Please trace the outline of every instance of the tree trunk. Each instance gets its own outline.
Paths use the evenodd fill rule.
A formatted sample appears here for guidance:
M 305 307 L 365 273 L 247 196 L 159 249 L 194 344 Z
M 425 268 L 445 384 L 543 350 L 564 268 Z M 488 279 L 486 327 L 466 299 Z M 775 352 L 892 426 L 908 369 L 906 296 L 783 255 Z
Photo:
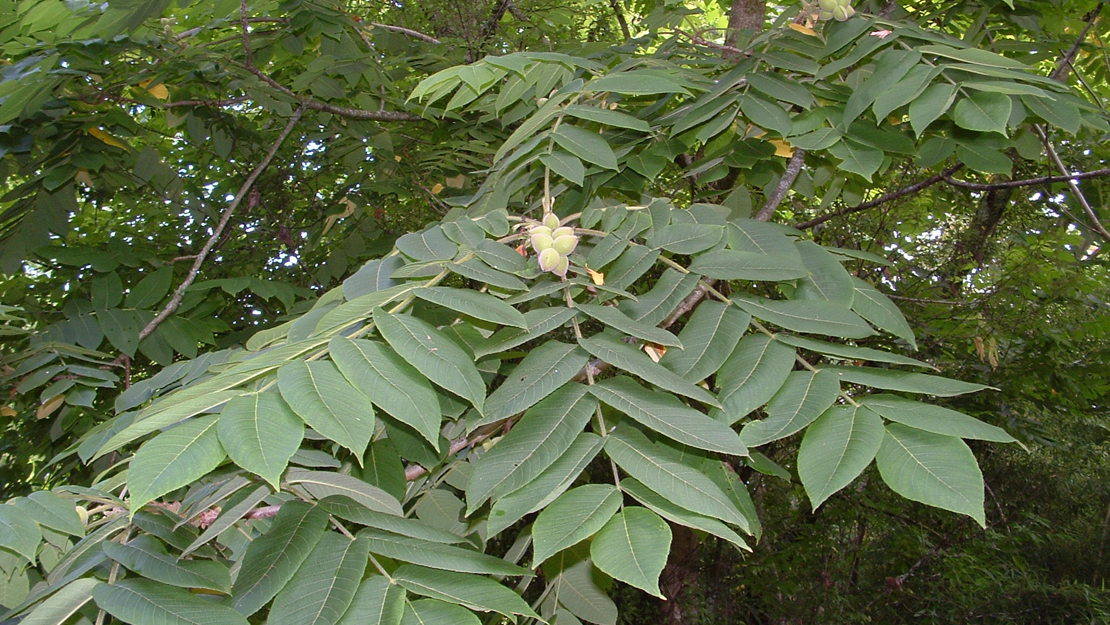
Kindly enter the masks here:
M 696 609 L 691 600 L 694 594 L 690 591 L 699 584 L 700 571 L 698 553 L 699 541 L 691 529 L 683 526 L 672 525 L 672 544 L 669 558 L 660 580 L 660 588 L 667 600 L 661 603 L 660 608 L 661 624 L 666 625 L 686 625 L 695 621 Z
M 766 11 L 766 5 L 765 0 L 732 0 L 729 13 L 729 18 L 725 41 L 726 45 L 736 47 L 740 39 L 740 34 L 744 31 L 751 33 L 760 32 L 763 28 Z M 739 56 L 736 52 L 727 51 L 723 56 L 727 59 L 733 59 Z

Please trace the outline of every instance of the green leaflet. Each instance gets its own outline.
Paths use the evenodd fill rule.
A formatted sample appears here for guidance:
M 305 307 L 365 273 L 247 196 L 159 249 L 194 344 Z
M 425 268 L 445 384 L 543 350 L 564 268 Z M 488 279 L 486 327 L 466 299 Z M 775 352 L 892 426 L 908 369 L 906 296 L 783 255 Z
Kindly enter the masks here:
M 728 280 L 779 281 L 801 278 L 807 275 L 807 269 L 797 260 L 787 255 L 773 255 L 760 252 L 741 251 L 728 249 L 720 249 L 701 254 L 694 259 L 689 268 L 693 272 L 713 279 Z
M 635 347 L 606 334 L 600 334 L 580 339 L 579 344 L 589 352 L 603 361 L 639 377 L 661 388 L 696 400 L 711 406 L 719 406 L 716 398 L 704 389 L 685 380 L 655 362 Z
M 667 268 L 649 292 L 642 295 L 636 300 L 625 300 L 618 306 L 620 310 L 634 320 L 642 324 L 656 326 L 663 322 L 696 287 L 698 282 L 698 275 L 679 272 L 671 268 Z
M 543 164 L 559 175 L 579 186 L 583 185 L 585 174 L 585 168 L 580 159 L 566 152 L 559 150 L 555 150 L 549 154 L 542 154 L 539 158 Z
M 767 419 L 746 423 L 739 437 L 746 445 L 754 447 L 794 434 L 817 419 L 835 400 L 839 392 L 839 385 L 835 376 L 826 371 L 796 371 L 790 373 L 785 382 L 766 405 Z
M 858 278 L 853 278 L 855 289 L 855 296 L 852 302 L 852 310 L 877 327 L 905 340 L 912 348 L 917 349 L 914 334 L 901 312 L 889 298 L 877 290 L 868 283 Z
M 194 551 L 233 527 L 235 523 L 253 509 L 272 493 L 268 486 L 260 485 L 255 488 L 241 491 L 230 498 L 223 504 L 220 514 L 199 536 L 182 551 L 181 557 L 187 556 Z
M 543 569 L 546 577 L 549 581 L 550 594 L 558 599 L 558 603 L 565 607 L 566 611 L 581 619 L 601 625 L 615 625 L 617 621 L 618 609 L 608 593 L 611 583 L 607 578 L 598 575 L 588 556 L 588 547 L 583 545 L 559 553 L 545 563 Z
M 102 582 L 92 578 L 79 578 L 69 583 L 37 606 L 21 621 L 19 625 L 61 625 L 91 599 L 94 591 Z
M 737 526 L 746 527 L 748 522 L 723 488 L 703 473 L 697 466 L 700 457 L 688 453 L 684 453 L 661 443 L 653 444 L 641 433 L 633 428 L 622 425 L 616 428 L 606 440 L 605 451 L 622 470 L 676 505 L 691 511 L 718 519 Z
M 329 344 L 329 352 L 333 361 L 344 376 L 353 385 L 368 396 L 371 402 L 396 419 L 410 426 L 424 437 L 438 451 L 440 425 L 442 414 L 435 390 L 423 375 L 391 349 L 379 342 L 364 340 L 352 340 L 342 337 L 335 337 Z
M 365 529 L 359 532 L 358 537 L 369 542 L 371 552 L 400 561 L 448 571 L 496 575 L 529 575 L 529 571 L 504 560 L 484 553 L 461 547 L 401 536 L 373 529 Z
M 334 495 L 341 495 L 349 498 L 370 510 L 400 516 L 404 516 L 399 502 L 385 491 L 350 475 L 335 472 L 307 470 L 295 468 L 287 471 L 286 482 L 300 486 L 317 500 Z
M 0 504 L 0 533 L 0 547 L 5 547 L 24 557 L 31 564 L 35 563 L 37 550 L 42 539 L 42 535 L 38 525 L 17 507 L 7 504 Z
M 235 610 L 246 616 L 252 615 L 269 602 L 289 581 L 323 536 L 328 516 L 323 509 L 298 501 L 291 501 L 283 504 L 268 531 L 261 536 L 252 540 L 245 553 L 228 602 Z
M 761 334 L 753 334 L 742 339 L 720 368 L 716 378 L 722 409 L 710 414 L 730 425 L 735 423 L 766 402 L 782 387 L 794 365 L 795 353 L 793 349 Z
M 615 110 L 577 104 L 570 104 L 563 109 L 565 113 L 574 117 L 600 123 L 611 126 L 636 130 L 643 132 L 650 132 L 650 127 L 648 123 L 631 115 Z
M 396 243 L 397 249 L 411 258 L 418 261 L 452 260 L 458 251 L 458 246 L 447 238 L 442 227 L 437 225 L 420 232 L 409 233 L 399 238 Z
M 369 541 L 359 536 L 352 540 L 338 533 L 328 532 L 323 535 L 292 579 L 277 595 L 270 610 L 266 625 L 334 625 L 348 609 L 360 584 L 367 565 L 370 548 Z
M 835 372 L 842 381 L 883 389 L 940 396 L 954 396 L 991 388 L 985 385 L 965 382 L 944 377 L 892 369 L 865 367 L 831 366 L 822 369 Z
M 750 547 L 742 537 L 726 525 L 716 519 L 686 510 L 674 504 L 662 496 L 649 489 L 636 479 L 632 478 L 625 478 L 620 481 L 621 490 L 633 497 L 645 506 L 671 522 L 709 533 L 730 542 L 742 550 L 751 551 Z
M 957 86 L 941 82 L 928 87 L 918 97 L 911 102 L 908 110 L 911 126 L 918 137 L 938 118 L 946 112 L 953 101 L 957 92 Z
M 523 315 L 511 306 L 494 296 L 471 290 L 446 287 L 423 287 L 413 291 L 414 295 L 421 299 L 440 305 L 470 316 L 499 324 L 523 328 L 528 328 L 527 323 Z
M 419 520 L 371 510 L 345 495 L 331 495 L 319 501 L 318 505 L 334 516 L 365 526 L 393 534 L 418 539 L 423 542 L 450 544 L 460 543 L 464 541 L 463 537 L 444 530 Z
M 531 481 L 495 501 L 488 516 L 487 528 L 491 536 L 504 530 L 527 514 L 540 509 L 552 501 L 569 488 L 601 449 L 604 441 L 600 436 L 589 432 L 583 432 L 577 436 L 568 449 Z
M 275 490 L 279 490 L 279 482 L 289 460 L 300 446 L 304 433 L 304 423 L 283 400 L 277 390 L 270 389 L 263 392 L 237 396 L 229 401 L 221 412 L 218 420 L 217 431 L 221 443 L 231 460 L 244 469 L 263 477 Z
M 618 170 L 616 156 L 606 140 L 598 134 L 569 124 L 563 123 L 551 136 L 558 145 L 577 157 L 606 169 Z
M 168 554 L 162 542 L 150 535 L 141 535 L 124 544 L 110 541 L 103 543 L 104 552 L 108 557 L 145 578 L 174 586 L 188 588 L 203 588 L 225 593 L 231 589 L 231 579 L 227 566 L 211 560 L 179 560 L 177 556 Z
M 405 591 L 401 586 L 393 584 L 387 577 L 376 575 L 364 580 L 358 587 L 347 611 L 336 625 L 400 625 L 405 605 Z
M 800 281 L 795 295 L 795 299 L 809 299 L 822 300 L 848 307 L 852 304 L 855 291 L 853 284 L 853 277 L 843 267 L 835 256 L 821 246 L 811 241 L 799 241 L 796 245 L 809 274 Z
M 798 475 L 815 510 L 830 496 L 846 486 L 863 471 L 876 455 L 883 440 L 883 429 L 881 420 L 872 410 L 846 405 L 839 405 L 830 408 L 808 427 L 799 448 L 797 465 Z
M 411 316 L 402 314 L 390 314 L 379 308 L 374 313 L 374 320 L 383 337 L 398 354 L 432 382 L 468 400 L 481 412 L 485 399 L 485 384 L 471 358 L 455 343 L 445 337 L 431 324 Z
M 952 120 L 962 128 L 975 131 L 988 132 L 997 132 L 1003 135 L 1007 135 L 1007 127 L 1013 107 L 1013 101 L 1009 95 L 987 91 L 972 91 L 970 97 L 960 99 L 956 104 L 951 113 Z
M 605 484 L 589 484 L 566 491 L 538 515 L 532 527 L 533 547 L 534 553 L 532 567 L 536 567 L 556 553 L 592 536 L 605 525 L 621 506 L 620 492 L 613 486 Z
M 96 457 L 100 457 L 148 434 L 171 426 L 185 419 L 211 410 L 223 404 L 232 398 L 240 395 L 242 391 L 223 390 L 170 405 L 164 409 L 136 421 L 111 437 L 96 453 Z M 140 416 L 147 413 L 143 410 Z
M 474 610 L 486 612 L 496 612 L 511 618 L 516 615 L 534 618 L 540 618 L 518 594 L 488 578 L 470 574 L 442 571 L 406 564 L 398 568 L 393 575 L 395 581 L 409 591 L 415 594 L 445 601 L 454 604 L 462 605 Z
M 747 455 L 747 449 L 735 432 L 725 425 L 684 404 L 671 394 L 646 389 L 627 376 L 616 376 L 589 387 L 590 392 L 597 398 L 641 424 L 680 443 L 694 447 L 734 455 Z
M 591 542 L 590 554 L 595 566 L 611 576 L 643 590 L 657 597 L 664 598 L 658 586 L 658 580 L 669 554 L 671 541 L 671 531 L 663 519 L 649 509 L 637 507 L 626 507 L 612 518 Z
M 93 597 L 98 607 L 126 623 L 148 623 L 162 625 L 196 625 L 200 623 L 217 623 L 229 625 L 247 625 L 247 620 L 239 613 L 224 605 L 208 601 L 185 590 L 142 579 L 129 578 L 110 584 L 100 584 L 93 589 Z
M 477 461 L 466 486 L 468 515 L 490 496 L 497 497 L 520 488 L 538 476 L 568 449 L 593 415 L 596 401 L 586 395 L 586 386 L 571 382 L 529 409 L 514 427 L 489 451 Z
M 867 395 L 862 404 L 888 420 L 895 421 L 914 428 L 943 435 L 1005 443 L 1017 441 L 1002 429 L 951 409 L 915 401 L 889 394 Z
M 572 380 L 587 363 L 589 357 L 575 345 L 571 345 L 552 340 L 544 343 L 529 352 L 500 385 L 487 399 L 483 418 L 471 426 L 471 429 L 501 420 L 524 411 Z
M 160 434 L 143 445 L 132 458 L 129 473 L 129 487 L 131 491 L 129 506 L 132 514 L 149 502 L 175 489 L 191 483 L 215 469 L 226 457 L 217 435 L 217 414 L 193 419 Z
M 846 360 L 865 360 L 875 362 L 883 362 L 913 366 L 936 368 L 925 362 L 904 356 L 876 349 L 841 344 L 824 341 L 807 337 L 778 333 L 775 337 L 776 341 L 818 353 L 832 356 Z
M 669 350 L 660 361 L 661 365 L 690 381 L 697 382 L 718 371 L 733 351 L 749 324 L 751 316 L 744 311 L 720 302 L 706 301 L 697 306 L 678 336 L 684 345 L 682 350 Z
M 578 304 L 574 307 L 606 325 L 626 334 L 660 345 L 671 346 L 682 349 L 683 345 L 673 334 L 661 328 L 634 320 L 615 307 L 590 304 Z
M 30 494 L 26 497 L 20 497 L 9 500 L 7 503 L 21 509 L 33 520 L 43 526 L 70 535 L 80 537 L 85 534 L 85 525 L 78 516 L 75 510 L 73 500 L 60 497 L 49 491 L 38 491 Z
M 341 374 L 333 363 L 326 361 L 293 361 L 281 367 L 277 373 L 278 388 L 283 399 L 301 419 L 320 434 L 348 449 L 354 454 L 359 464 L 374 430 L 374 415 L 370 400 Z
M 483 356 L 509 350 L 535 338 L 546 334 L 568 322 L 577 313 L 574 309 L 563 307 L 551 307 L 532 309 L 524 314 L 528 327 L 527 331 L 514 328 L 504 328 L 494 333 L 484 344 L 480 346 L 475 356 L 479 358 Z
M 805 300 L 772 300 L 743 296 L 735 296 L 732 301 L 738 306 L 756 317 L 793 331 L 818 334 L 846 338 L 864 338 L 875 333 L 861 318 L 845 307 L 823 301 Z
M 903 497 L 929 505 L 970 516 L 985 528 L 984 495 L 983 478 L 972 452 L 960 438 L 927 432 L 896 423 L 887 424 L 885 436 L 876 457 L 876 464 L 885 483 Z
M 719 243 L 724 236 L 725 230 L 723 226 L 707 224 L 682 223 L 668 225 L 662 228 L 657 229 L 647 241 L 647 245 L 677 254 L 695 254 L 713 247 Z
M 481 625 L 479 618 L 470 611 L 457 605 L 435 599 L 420 599 L 404 603 L 404 612 L 399 625 Z

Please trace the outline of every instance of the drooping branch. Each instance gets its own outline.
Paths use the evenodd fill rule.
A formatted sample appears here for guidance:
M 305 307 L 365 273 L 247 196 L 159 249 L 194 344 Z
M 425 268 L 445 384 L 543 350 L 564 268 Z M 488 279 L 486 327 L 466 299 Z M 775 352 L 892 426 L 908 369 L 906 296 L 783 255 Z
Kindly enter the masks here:
M 248 194 L 259 177 L 268 166 L 303 114 L 305 107 L 301 106 L 295 111 L 277 138 L 270 147 L 264 158 L 258 163 L 241 186 L 232 200 L 223 211 L 207 242 L 197 254 L 185 278 L 175 291 L 169 302 L 139 333 L 138 338 L 140 342 L 149 336 L 169 317 L 179 308 L 186 291 L 195 280 L 206 258 L 220 238 L 232 215 Z
M 860 204 L 835 211 L 831 213 L 805 221 L 793 224 L 793 228 L 806 229 L 826 222 L 839 217 L 870 209 L 911 194 L 943 181 L 944 179 L 962 168 L 963 164 L 958 164 L 948 168 L 940 173 L 915 183 Z

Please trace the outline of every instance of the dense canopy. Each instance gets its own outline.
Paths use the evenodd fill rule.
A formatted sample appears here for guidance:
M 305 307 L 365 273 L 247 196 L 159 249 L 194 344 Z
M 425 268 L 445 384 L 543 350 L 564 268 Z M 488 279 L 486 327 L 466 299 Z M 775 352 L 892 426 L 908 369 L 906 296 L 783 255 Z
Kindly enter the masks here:
M 375 3 L 334 1 L 0 0 L 0 500 L 0 623 L 266 623 L 270 624 L 890 622 L 1096 622 L 1110 614 L 1107 591 L 1109 303 L 1106 201 L 1110 12 L 1099 0 L 680 2 L 650 0 Z

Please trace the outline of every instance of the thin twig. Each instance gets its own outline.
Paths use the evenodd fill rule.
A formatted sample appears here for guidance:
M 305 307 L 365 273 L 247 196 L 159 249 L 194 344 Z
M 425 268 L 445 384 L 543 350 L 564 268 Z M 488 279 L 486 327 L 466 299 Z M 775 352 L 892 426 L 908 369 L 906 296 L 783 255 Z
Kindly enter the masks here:
M 805 151 L 797 147 L 787 164 L 783 174 L 775 188 L 760 211 L 753 218 L 758 221 L 767 221 L 773 216 L 775 211 L 784 199 L 796 180 L 803 166 Z
M 911 194 L 940 182 L 963 167 L 963 164 L 957 164 L 933 176 L 866 202 L 802 222 L 794 223 L 793 227 L 799 229 L 806 229 L 821 224 L 838 217 L 863 211 Z
M 371 26 L 404 34 L 424 41 L 430 43 L 437 44 L 441 44 L 442 42 L 434 37 L 425 34 L 415 30 L 399 26 L 384 24 L 375 22 L 370 24 Z
M 693 44 L 718 50 L 732 53 L 738 56 L 750 56 L 751 53 L 747 50 L 742 49 L 731 45 L 721 44 L 707 40 L 697 35 L 676 28 L 673 32 L 683 36 L 690 40 Z
M 258 178 L 270 163 L 303 114 L 305 106 L 301 106 L 296 110 L 265 156 L 252 171 L 233 199 L 223 211 L 219 220 L 207 242 L 197 254 L 191 267 L 185 278 L 175 291 L 171 299 L 166 305 L 140 332 L 138 336 L 140 342 L 156 330 L 159 325 L 175 312 L 181 304 L 185 292 L 196 278 L 202 265 L 220 237 L 234 212 L 250 191 Z
M 251 43 L 251 36 L 249 27 L 250 19 L 247 15 L 247 7 L 246 0 L 240 0 L 240 19 L 241 35 L 244 52 L 244 62 L 241 66 L 275 89 L 296 100 L 305 108 L 333 114 L 346 118 L 379 121 L 418 121 L 423 119 L 419 116 L 403 112 L 380 110 L 376 111 L 332 105 L 307 96 L 298 94 L 273 78 L 255 65 Z
M 613 11 L 623 35 L 625 42 L 632 38 L 629 26 L 620 4 L 619 0 L 609 0 L 610 7 Z
M 1060 59 L 1055 70 L 1051 75 L 1051 78 L 1058 81 L 1064 81 L 1072 69 L 1074 60 L 1093 26 L 1105 2 L 1099 2 L 1085 17 L 1086 23 L 1073 45 L 1065 55 Z
M 1088 201 L 1080 189 L 1078 184 L 1054 148 L 1045 130 L 1039 124 L 1034 124 L 1033 128 L 1038 133 L 1049 156 L 1058 169 L 1066 178 L 1067 185 L 1083 209 L 1093 228 L 1097 232 L 1105 239 L 1110 240 L 1110 231 L 1102 224 Z
M 1110 176 L 1110 167 L 1086 172 L 1081 172 L 1074 174 L 1042 176 L 1035 178 L 1002 181 L 993 183 L 976 183 L 945 176 L 944 181 L 950 185 L 975 190 L 988 190 L 1029 186 L 1067 181 Z

